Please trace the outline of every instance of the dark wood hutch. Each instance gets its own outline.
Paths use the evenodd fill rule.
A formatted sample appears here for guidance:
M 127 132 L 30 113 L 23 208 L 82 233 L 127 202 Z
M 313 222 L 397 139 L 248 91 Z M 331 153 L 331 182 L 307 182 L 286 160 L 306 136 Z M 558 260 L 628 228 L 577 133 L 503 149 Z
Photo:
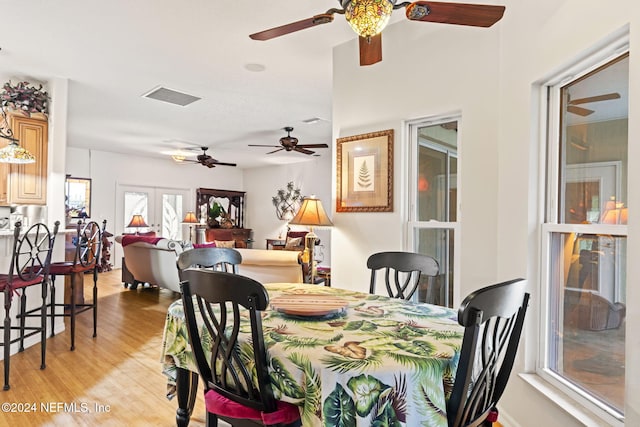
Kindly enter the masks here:
M 251 235 L 251 229 L 244 228 L 244 220 L 245 192 L 239 191 L 226 190 L 202 188 L 198 188 L 196 192 L 196 215 L 201 223 L 206 223 L 208 218 L 208 213 L 215 202 L 220 203 L 229 215 L 229 218 L 233 224 L 233 228 L 210 228 L 204 225 L 198 226 L 197 243 L 210 242 L 216 240 L 234 240 L 236 243 L 236 247 L 243 248 L 250 247 L 252 242 Z

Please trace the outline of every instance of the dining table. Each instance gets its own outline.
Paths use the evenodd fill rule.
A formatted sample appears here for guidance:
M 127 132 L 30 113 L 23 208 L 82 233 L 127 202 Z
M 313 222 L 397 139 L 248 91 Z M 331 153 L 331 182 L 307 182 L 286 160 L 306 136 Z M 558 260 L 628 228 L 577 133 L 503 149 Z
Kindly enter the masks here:
M 274 398 L 300 406 L 302 426 L 420 426 L 447 427 L 446 402 L 452 388 L 461 348 L 464 329 L 457 323 L 457 311 L 449 308 L 338 288 L 296 283 L 273 283 L 265 285 L 271 304 L 262 314 L 262 325 Z M 188 426 L 197 391 L 197 368 L 189 344 L 182 299 L 169 305 L 163 336 L 161 359 L 162 371 L 167 376 L 167 398 L 178 396 L 177 425 Z M 305 299 L 303 304 L 288 304 L 300 298 Z M 242 339 L 250 340 L 248 334 Z

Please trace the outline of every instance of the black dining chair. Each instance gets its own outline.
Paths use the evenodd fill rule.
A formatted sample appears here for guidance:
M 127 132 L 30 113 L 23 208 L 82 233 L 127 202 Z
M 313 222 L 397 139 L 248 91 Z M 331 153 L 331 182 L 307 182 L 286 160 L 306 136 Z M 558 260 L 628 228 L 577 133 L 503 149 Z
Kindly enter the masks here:
M 97 337 L 98 275 L 102 242 L 102 235 L 105 231 L 107 221 L 103 220 L 102 227 L 97 222 L 91 221 L 84 223 L 78 221 L 76 228 L 75 251 L 73 261 L 64 261 L 52 263 L 50 268 L 51 284 L 51 301 L 50 305 L 51 327 L 51 336 L 54 336 L 54 317 L 70 317 L 70 350 L 75 350 L 75 337 L 76 315 L 89 310 L 93 310 L 93 337 Z M 73 275 L 82 275 L 89 272 L 92 274 L 93 284 L 92 301 L 76 303 L 77 296 L 82 290 L 77 288 L 84 281 L 80 281 Z M 57 276 L 70 276 L 70 287 L 69 304 L 55 302 L 56 295 L 55 282 Z M 58 307 L 63 309 L 57 312 Z
M 490 427 L 497 419 L 498 412 L 496 406 L 506 387 L 515 358 L 524 322 L 529 296 L 525 291 L 526 282 L 522 279 L 516 279 L 483 288 L 473 292 L 464 299 L 458 311 L 458 322 L 465 328 L 460 358 L 455 377 L 452 393 L 447 403 L 448 427 L 473 427 L 477 426 Z
M 370 293 L 374 295 L 378 276 L 380 271 L 384 272 L 385 284 L 389 296 L 393 298 L 398 298 L 406 300 L 410 300 L 413 296 L 421 283 L 421 278 L 426 277 L 427 281 L 427 292 L 434 287 L 434 280 L 440 270 L 437 261 L 433 258 L 427 255 L 409 252 L 392 252 L 381 252 L 373 254 L 367 259 L 367 267 L 371 270 L 370 283 Z
M 180 253 L 177 259 L 177 264 L 180 280 L 183 280 L 182 274 L 185 269 L 193 267 L 200 268 L 208 268 L 216 270 L 229 272 L 237 274 L 237 267 L 242 261 L 242 257 L 239 251 L 232 248 L 212 247 L 203 247 L 188 250 Z
M 242 275 L 203 269 L 187 269 L 182 273 L 185 280 L 181 283 L 183 304 L 190 346 L 204 385 L 204 398 L 207 411 L 207 427 L 217 426 L 218 417 L 235 427 L 284 425 L 289 426 L 301 426 L 299 409 L 295 405 L 275 400 L 271 386 L 261 320 L 261 312 L 267 308 L 269 301 L 267 290 L 258 282 Z M 242 351 L 238 340 L 241 326 L 246 327 L 244 322 L 250 323 L 251 339 L 243 342 Z M 208 332 L 210 339 L 201 339 L 201 327 Z M 205 343 L 212 357 L 207 358 L 204 347 Z M 202 320 L 197 320 L 196 312 L 200 313 Z
M 4 390 L 10 390 L 9 376 L 10 372 L 10 346 L 19 341 L 19 351 L 24 351 L 24 339 L 40 333 L 41 355 L 41 364 L 40 369 L 46 369 L 46 308 L 47 290 L 49 278 L 49 268 L 51 261 L 52 252 L 59 226 L 59 221 L 56 221 L 52 232 L 44 223 L 36 223 L 22 233 L 22 222 L 16 222 L 14 230 L 13 251 L 8 274 L 0 274 L 0 290 L 4 295 L 5 319 L 0 329 L 3 329 L 3 338 L 1 344 L 4 348 Z M 27 301 L 27 288 L 36 287 L 41 287 L 41 296 L 42 300 L 38 310 L 39 325 L 27 326 L 25 320 Z M 11 315 L 12 302 L 14 294 L 20 298 L 20 308 L 16 316 L 19 321 L 19 326 L 12 326 Z M 19 330 L 19 335 L 12 339 L 11 330 Z

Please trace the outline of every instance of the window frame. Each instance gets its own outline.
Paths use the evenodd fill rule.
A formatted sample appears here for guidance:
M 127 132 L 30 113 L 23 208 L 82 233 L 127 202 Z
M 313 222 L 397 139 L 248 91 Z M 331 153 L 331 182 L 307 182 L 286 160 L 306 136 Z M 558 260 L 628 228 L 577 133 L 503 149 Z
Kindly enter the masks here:
M 453 231 L 454 235 L 453 241 L 454 253 L 450 260 L 453 264 L 453 285 L 452 294 L 448 297 L 455 304 L 459 301 L 461 269 L 461 206 L 462 202 L 461 179 L 462 161 L 461 150 L 462 116 L 459 112 L 431 116 L 405 121 L 404 128 L 408 141 L 405 145 L 408 149 L 407 158 L 410 172 L 406 175 L 407 200 L 403 203 L 407 208 L 407 212 L 404 247 L 406 251 L 416 251 L 416 239 L 417 231 L 424 229 L 442 230 Z M 456 178 L 457 197 L 456 210 L 457 214 L 456 221 L 438 221 L 434 220 L 422 221 L 417 220 L 417 207 L 418 191 L 417 187 L 418 177 L 417 161 L 418 157 L 418 147 L 417 128 L 431 126 L 452 121 L 456 121 L 458 125 L 456 148 L 457 169 Z M 432 149 L 436 146 L 428 144 Z
M 552 308 L 550 303 L 552 267 L 551 263 L 553 234 L 561 233 L 607 234 L 616 237 L 628 237 L 628 225 L 592 224 L 573 224 L 559 223 L 560 217 L 559 205 L 563 191 L 561 179 L 561 170 L 563 163 L 560 146 L 562 142 L 561 133 L 565 127 L 561 127 L 561 87 L 577 80 L 610 62 L 629 54 L 629 35 L 626 33 L 598 47 L 596 51 L 539 85 L 540 118 L 540 163 L 539 176 L 543 191 L 540 197 L 540 257 L 539 262 L 540 282 L 540 293 L 538 329 L 538 350 L 535 369 L 537 375 L 599 418 L 611 425 L 620 426 L 624 425 L 625 417 L 602 402 L 587 395 L 566 379 L 549 368 L 549 354 L 552 344 L 549 340 L 552 325 L 549 321 Z

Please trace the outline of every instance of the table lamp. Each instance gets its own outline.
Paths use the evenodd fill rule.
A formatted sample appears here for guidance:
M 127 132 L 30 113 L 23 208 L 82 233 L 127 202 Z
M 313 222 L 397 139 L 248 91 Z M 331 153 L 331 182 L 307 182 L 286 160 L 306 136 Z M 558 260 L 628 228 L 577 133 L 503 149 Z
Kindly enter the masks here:
M 136 234 L 139 234 L 139 228 L 145 227 L 149 227 L 146 223 L 143 217 L 139 214 L 134 214 L 130 222 L 127 226 L 127 228 L 136 228 Z
M 192 211 L 188 211 L 190 212 L 187 212 L 183 220 L 182 221 L 183 224 L 189 224 L 189 241 L 192 241 L 192 231 L 193 225 L 191 224 L 195 224 L 199 223 L 198 218 L 197 220 L 195 213 Z
M 309 226 L 310 230 L 305 237 L 305 254 L 303 258 L 308 258 L 310 263 L 310 283 L 314 283 L 315 276 L 314 253 L 313 253 L 317 236 L 313 231 L 313 226 L 333 226 L 333 224 L 327 215 L 319 199 L 312 195 L 303 200 L 301 207 L 289 224 Z

